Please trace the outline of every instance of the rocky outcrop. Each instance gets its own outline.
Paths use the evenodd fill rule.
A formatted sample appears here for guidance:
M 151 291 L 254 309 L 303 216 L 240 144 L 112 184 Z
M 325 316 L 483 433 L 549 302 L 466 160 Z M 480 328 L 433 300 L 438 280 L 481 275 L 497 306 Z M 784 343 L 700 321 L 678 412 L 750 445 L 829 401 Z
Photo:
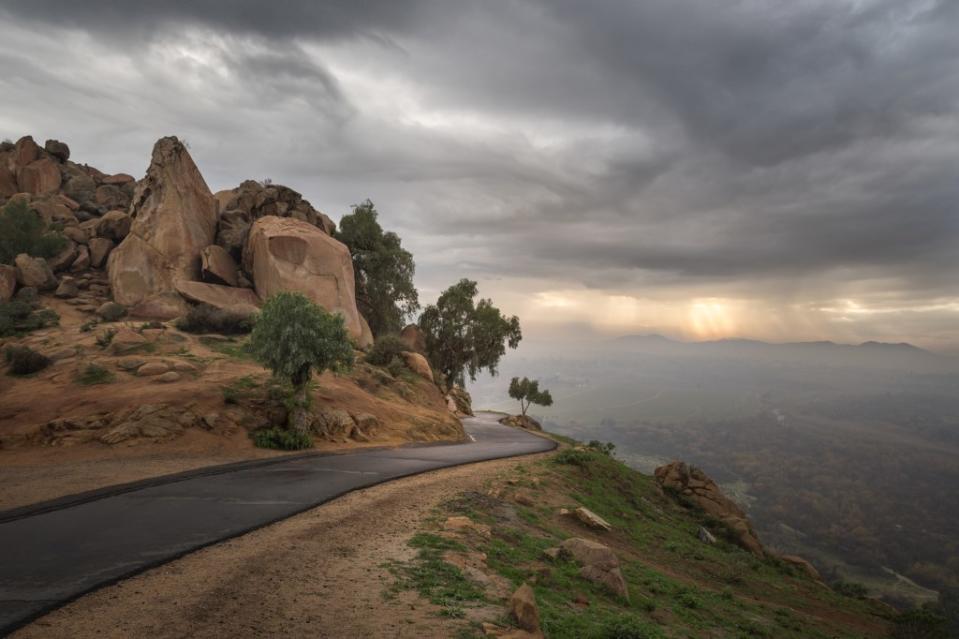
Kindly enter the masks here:
M 680 461 L 675 461 L 655 469 L 655 477 L 661 487 L 680 495 L 711 516 L 724 523 L 739 546 L 758 556 L 764 556 L 764 550 L 744 512 L 734 502 L 724 495 L 716 483 L 700 469 Z
M 108 268 L 114 299 L 122 304 L 135 305 L 153 296 L 171 292 L 178 280 L 198 280 L 200 275 L 200 252 L 215 240 L 217 220 L 216 202 L 184 145 L 175 136 L 159 139 L 154 148 L 151 164 L 144 179 L 137 184 L 131 210 L 133 221 L 129 234 L 109 256 Z
M 282 291 L 300 292 L 329 312 L 336 312 L 343 316 L 347 330 L 362 348 L 372 344 L 371 335 L 364 331 L 362 319 L 356 307 L 352 259 L 347 247 L 311 224 L 298 219 L 265 216 L 256 221 L 251 228 L 243 257 L 244 269 L 252 275 L 256 291 L 262 300 Z
M 505 425 L 535 431 L 542 431 L 542 426 L 537 420 L 525 415 L 509 415 L 500 419 L 499 422 Z
M 44 157 L 18 169 L 16 176 L 18 185 L 21 191 L 35 195 L 56 192 L 61 186 L 61 174 L 56 161 Z
M 600 543 L 581 538 L 574 537 L 563 541 L 559 548 L 559 556 L 574 560 L 582 566 L 580 575 L 590 581 L 604 586 L 614 593 L 628 600 L 629 596 L 627 585 L 621 571 L 619 558 L 610 548 Z
M 403 328 L 399 337 L 406 345 L 409 350 L 426 356 L 426 343 L 425 336 L 420 328 L 415 324 L 410 324 Z
M 822 581 L 822 578 L 818 570 L 809 562 L 801 557 L 794 555 L 781 555 L 779 559 L 788 564 L 798 569 L 811 579 L 818 581 Z
M 261 301 L 254 291 L 248 289 L 231 287 L 194 281 L 177 281 L 176 286 L 176 291 L 192 302 L 207 304 L 220 309 L 234 311 L 246 314 L 251 314 L 256 312 Z
M 288 217 L 298 219 L 320 229 L 331 236 L 335 227 L 329 218 L 315 209 L 295 191 L 282 185 L 263 184 L 254 180 L 247 180 L 234 189 L 218 192 L 215 196 L 219 205 L 220 217 L 215 242 L 239 260 L 246 245 L 250 229 L 255 221 L 266 216 Z
M 32 257 L 26 254 L 21 254 L 16 257 L 14 261 L 17 271 L 17 280 L 20 285 L 26 287 L 33 287 L 40 290 L 45 290 L 57 288 L 57 280 L 52 270 L 45 259 L 37 257 Z
M 238 286 L 238 272 L 236 264 L 228 252 L 219 245 L 210 245 L 201 251 L 201 274 L 204 280 L 216 284 L 221 284 L 234 287 Z
M 473 416 L 473 412 L 471 406 L 471 396 L 465 389 L 455 384 L 448 392 L 446 396 L 447 403 L 449 411 L 459 416 Z
M 401 353 L 407 368 L 430 382 L 434 382 L 433 372 L 428 362 L 424 356 L 418 353 L 409 351 L 406 351 Z

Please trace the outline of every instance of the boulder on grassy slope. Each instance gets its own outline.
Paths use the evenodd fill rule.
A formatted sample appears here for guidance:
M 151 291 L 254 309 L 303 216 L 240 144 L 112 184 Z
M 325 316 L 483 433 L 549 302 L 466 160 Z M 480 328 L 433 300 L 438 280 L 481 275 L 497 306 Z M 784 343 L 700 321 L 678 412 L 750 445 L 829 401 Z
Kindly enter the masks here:
M 199 280 L 200 252 L 214 241 L 217 221 L 217 204 L 203 178 L 183 144 L 175 136 L 159 139 L 154 148 L 151 164 L 144 179 L 137 184 L 131 210 L 134 219 L 129 234 L 110 254 L 108 268 L 114 300 L 125 305 L 133 305 L 157 295 L 173 291 L 177 280 Z
M 329 312 L 335 312 L 343 316 L 347 330 L 362 348 L 372 344 L 371 335 L 363 328 L 363 321 L 356 307 L 352 259 L 346 246 L 311 224 L 298 219 L 267 216 L 256 221 L 251 228 L 243 259 L 245 270 L 252 275 L 255 289 L 260 298 L 264 300 L 281 291 L 293 291 L 301 293 Z
M 758 556 L 764 556 L 764 550 L 742 509 L 724 494 L 716 483 L 700 469 L 680 461 L 675 461 L 655 469 L 655 476 L 659 485 L 684 497 L 708 514 L 723 522 L 733 535 L 740 546 Z

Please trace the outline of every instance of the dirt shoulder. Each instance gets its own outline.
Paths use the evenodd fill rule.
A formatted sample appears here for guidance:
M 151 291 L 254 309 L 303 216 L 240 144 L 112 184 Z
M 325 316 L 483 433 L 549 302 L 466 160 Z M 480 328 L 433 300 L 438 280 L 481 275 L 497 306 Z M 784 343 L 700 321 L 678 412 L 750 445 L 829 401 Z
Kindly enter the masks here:
M 236 539 L 197 552 L 169 564 L 84 597 L 15 633 L 15 637 L 201 637 L 302 636 L 325 637 L 451 637 L 468 622 L 440 617 L 441 609 L 407 590 L 389 598 L 383 595 L 393 578 L 385 563 L 411 560 L 416 552 L 407 543 L 440 505 L 463 492 L 480 490 L 496 477 L 543 455 L 469 465 L 418 475 L 349 494 L 316 509 Z

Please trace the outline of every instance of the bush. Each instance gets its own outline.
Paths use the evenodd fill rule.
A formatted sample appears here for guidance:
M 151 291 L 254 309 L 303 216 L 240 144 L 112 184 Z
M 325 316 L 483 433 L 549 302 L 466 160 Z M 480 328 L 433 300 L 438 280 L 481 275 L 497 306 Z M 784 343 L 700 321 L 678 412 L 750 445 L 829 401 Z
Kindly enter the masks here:
M 0 303 L 0 337 L 4 337 L 24 334 L 31 331 L 57 325 L 60 317 L 53 311 L 49 309 L 35 309 L 31 304 L 21 301 L 12 301 L 5 303 Z
M 598 440 L 592 440 L 587 444 L 590 449 L 595 450 L 607 456 L 612 457 L 615 449 L 615 444 L 608 442 L 602 442 Z
M 115 380 L 115 374 L 101 365 L 91 363 L 82 368 L 78 374 L 76 380 L 79 383 L 85 385 L 96 385 L 110 383 Z
M 227 335 L 250 333 L 253 329 L 255 322 L 254 316 L 244 313 L 222 309 L 206 304 L 199 304 L 190 308 L 187 314 L 176 322 L 176 327 L 180 330 L 191 333 L 215 333 Z
M 51 258 L 63 251 L 67 244 L 66 238 L 59 233 L 50 231 L 37 213 L 29 208 L 23 200 L 15 200 L 7 203 L 0 212 L 0 263 L 11 264 L 16 256 L 23 253 L 36 257 Z
M 599 634 L 600 639 L 657 639 L 663 636 L 660 630 L 656 627 L 642 621 L 635 617 L 625 615 L 614 619 L 604 624 Z
M 861 599 L 865 598 L 868 593 L 868 589 L 862 584 L 854 582 L 839 580 L 832 584 L 832 589 L 838 593 L 850 597 Z
M 51 360 L 37 351 L 25 346 L 8 346 L 5 350 L 5 358 L 9 366 L 8 374 L 21 376 L 28 375 L 41 371 L 51 364 Z
M 400 358 L 402 352 L 410 350 L 406 343 L 394 334 L 390 334 L 377 337 L 371 349 L 365 358 L 368 363 L 379 366 L 389 366 L 394 359 Z
M 118 330 L 110 328 L 100 333 L 96 338 L 96 342 L 98 346 L 102 349 L 106 349 L 112 342 Z
M 591 456 L 589 452 L 583 450 L 572 448 L 565 448 L 555 455 L 553 459 L 555 463 L 573 465 L 581 467 L 586 467 L 591 460 Z
M 306 434 L 291 430 L 275 428 L 270 428 L 252 432 L 252 436 L 254 443 L 257 447 L 264 448 L 284 450 L 298 450 L 311 448 L 313 444 L 312 437 Z
M 394 356 L 387 365 L 386 368 L 390 375 L 397 379 L 408 370 L 404 361 L 399 356 Z

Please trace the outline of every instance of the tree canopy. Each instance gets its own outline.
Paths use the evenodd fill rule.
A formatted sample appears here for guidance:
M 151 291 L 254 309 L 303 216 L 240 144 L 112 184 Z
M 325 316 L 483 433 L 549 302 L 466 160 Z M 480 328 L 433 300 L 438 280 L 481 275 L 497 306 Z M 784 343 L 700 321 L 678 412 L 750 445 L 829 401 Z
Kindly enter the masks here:
M 418 321 L 425 338 L 427 352 L 431 365 L 445 376 L 447 384 L 464 383 L 466 374 L 474 381 L 477 373 L 485 369 L 495 376 L 499 362 L 507 347 L 516 349 L 522 337 L 519 320 L 516 316 L 506 317 L 487 299 L 474 300 L 478 293 L 477 282 L 463 279 L 443 292 L 435 305 L 426 306 Z
M 400 332 L 405 319 L 419 309 L 418 295 L 413 283 L 415 265 L 411 253 L 402 248 L 399 236 L 392 232 L 384 232 L 377 220 L 378 214 L 373 203 L 368 199 L 362 203 L 352 206 L 353 212 L 343 217 L 340 222 L 336 237 L 349 248 L 354 266 L 357 306 L 367 320 L 374 335 Z
M 288 380 L 297 388 L 304 387 L 310 379 L 313 371 L 350 369 L 353 362 L 353 349 L 341 315 L 328 313 L 300 293 L 282 292 L 269 298 L 263 306 L 250 336 L 249 349 L 253 356 L 277 376 Z
M 509 396 L 514 399 L 520 401 L 522 415 L 525 416 L 530 405 L 534 404 L 542 406 L 550 406 L 553 402 L 550 392 L 547 389 L 539 390 L 539 380 L 531 380 L 525 377 L 521 379 L 517 377 L 513 377 L 509 387 Z

